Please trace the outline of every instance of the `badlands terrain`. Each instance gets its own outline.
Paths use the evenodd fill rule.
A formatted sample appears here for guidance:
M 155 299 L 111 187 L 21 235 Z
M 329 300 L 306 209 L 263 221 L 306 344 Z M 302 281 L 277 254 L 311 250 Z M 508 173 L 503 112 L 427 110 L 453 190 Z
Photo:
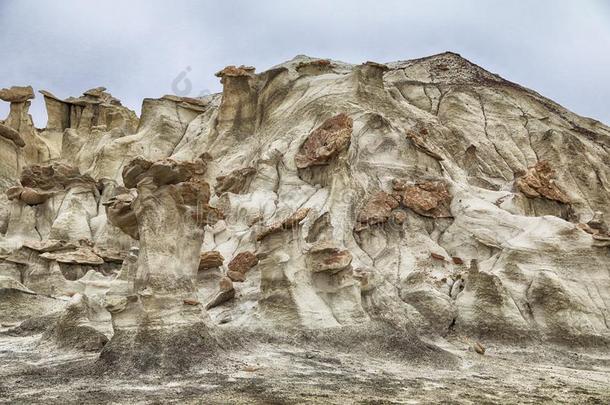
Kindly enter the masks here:
M 260 73 L 247 66 L 228 66 L 217 73 L 224 91 L 201 98 L 171 96 L 144 100 L 140 118 L 100 86 L 64 100 L 40 89 L 49 117 L 45 129 L 35 128 L 27 111 L 35 94 L 31 86 L 0 89 L 0 100 L 10 103 L 10 115 L 0 123 L 0 402 L 23 403 L 548 403 L 610 403 L 610 128 L 596 120 L 580 117 L 535 92 L 508 81 L 450 52 L 415 60 L 355 65 L 301 56 Z

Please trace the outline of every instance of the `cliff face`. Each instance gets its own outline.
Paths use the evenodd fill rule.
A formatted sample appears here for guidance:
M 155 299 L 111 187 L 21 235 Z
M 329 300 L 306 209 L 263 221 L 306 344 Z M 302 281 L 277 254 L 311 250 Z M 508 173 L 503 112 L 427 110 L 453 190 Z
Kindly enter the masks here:
M 610 337 L 610 236 L 605 219 L 610 217 L 610 127 L 578 116 L 537 94 L 488 72 L 451 52 L 426 58 L 383 65 L 371 62 L 356 66 L 301 56 L 257 75 L 251 67 L 228 67 L 220 72 L 224 93 L 198 99 L 171 96 L 144 100 L 140 119 L 102 88 L 89 90 L 81 97 L 62 100 L 42 90 L 49 114 L 48 127 L 37 131 L 27 113 L 32 89 L 14 88 L 0 92 L 1 99 L 11 102 L 11 114 L 0 126 L 0 288 L 12 297 L 9 305 L 0 305 L 3 324 L 15 325 L 63 309 L 44 336 L 58 343 L 81 342 L 79 347 L 102 351 L 99 362 L 104 367 L 152 368 L 192 362 L 183 347 L 204 357 L 223 349 L 221 334 L 236 331 L 241 337 L 293 333 L 334 331 L 376 340 L 398 333 L 411 338 L 412 349 L 423 345 L 415 335 L 505 342 L 528 341 L 606 348 Z M 435 355 L 448 361 L 449 355 L 438 348 Z M 78 326 L 83 333 L 62 333 Z

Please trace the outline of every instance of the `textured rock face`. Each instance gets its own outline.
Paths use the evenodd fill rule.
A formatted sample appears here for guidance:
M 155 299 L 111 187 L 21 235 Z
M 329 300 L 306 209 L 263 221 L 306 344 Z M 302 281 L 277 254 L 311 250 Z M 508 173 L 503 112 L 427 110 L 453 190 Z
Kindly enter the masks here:
M 173 96 L 145 100 L 139 119 L 102 88 L 89 90 L 80 97 L 61 100 L 43 91 L 49 114 L 47 129 L 35 130 L 26 116 L 30 95 L 21 89 L 0 92 L 0 99 L 12 102 L 11 115 L 0 126 L 0 282 L 34 313 L 43 316 L 46 304 L 34 306 L 31 296 L 74 297 L 65 311 L 48 337 L 51 341 L 72 343 L 82 335 L 61 332 L 72 326 L 82 329 L 83 349 L 104 347 L 100 362 L 109 367 L 155 368 L 169 366 L 173 357 L 192 363 L 182 346 L 202 355 L 216 347 L 213 334 L 232 330 L 292 333 L 315 330 L 353 331 L 377 338 L 390 329 L 401 335 L 422 333 L 468 339 L 604 345 L 610 343 L 610 236 L 607 223 L 610 213 L 610 128 L 596 121 L 579 117 L 540 95 L 490 73 L 451 52 L 417 60 L 353 66 L 340 62 L 299 57 L 257 75 L 252 67 L 228 67 L 220 72 L 224 92 L 198 100 Z

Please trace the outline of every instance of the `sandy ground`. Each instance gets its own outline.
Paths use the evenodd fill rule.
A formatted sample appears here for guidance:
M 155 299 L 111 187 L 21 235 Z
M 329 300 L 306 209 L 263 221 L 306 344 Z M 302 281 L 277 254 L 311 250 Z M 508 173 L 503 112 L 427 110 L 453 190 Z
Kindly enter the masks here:
M 400 404 L 451 403 L 481 404 L 486 403 L 549 403 L 610 404 L 610 352 L 581 353 L 558 349 L 522 348 L 489 346 L 485 355 L 479 355 L 463 342 L 455 341 L 445 347 L 461 358 L 459 368 L 448 370 L 410 364 L 390 358 L 373 358 L 366 355 L 280 345 L 260 345 L 249 351 L 231 353 L 225 366 L 210 368 L 204 364 L 183 375 L 146 375 L 135 378 L 112 375 L 93 375 L 83 371 L 95 362 L 97 355 L 58 350 L 41 345 L 38 337 L 4 337 L 0 338 L 0 403 L 119 403 L 123 404 L 182 403 L 225 404 L 229 403 L 262 404 L 307 403 L 342 404 Z

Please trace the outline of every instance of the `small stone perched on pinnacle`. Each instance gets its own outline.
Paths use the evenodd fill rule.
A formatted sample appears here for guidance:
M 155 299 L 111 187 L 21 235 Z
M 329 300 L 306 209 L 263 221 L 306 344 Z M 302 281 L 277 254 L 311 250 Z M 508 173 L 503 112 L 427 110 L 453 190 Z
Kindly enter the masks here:
M 0 100 L 8 102 L 13 102 L 17 103 L 22 102 L 32 99 L 35 97 L 33 89 L 31 86 L 11 86 L 13 87 L 0 89 Z

